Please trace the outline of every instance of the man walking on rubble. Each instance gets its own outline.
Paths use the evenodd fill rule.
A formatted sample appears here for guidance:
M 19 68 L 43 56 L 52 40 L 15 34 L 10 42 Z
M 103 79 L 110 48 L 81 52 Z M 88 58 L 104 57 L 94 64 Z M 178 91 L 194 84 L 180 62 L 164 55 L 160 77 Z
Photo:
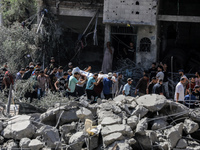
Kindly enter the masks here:
M 112 77 L 112 73 L 108 73 L 108 77 L 103 79 L 103 91 L 105 98 L 105 99 L 109 100 L 108 99 L 112 98 L 112 93 L 111 95 L 112 91 L 112 79 L 111 81 Z
M 76 96 L 76 90 L 75 92 L 76 84 L 77 84 L 81 85 L 85 83 L 87 79 L 86 76 L 83 81 L 78 81 L 80 77 L 80 73 L 79 72 L 75 72 L 72 76 L 70 76 L 68 85 L 67 92 L 68 96 Z
M 127 79 L 127 84 L 124 85 L 123 92 L 122 90 L 123 95 L 127 96 L 131 96 L 131 85 L 133 80 L 130 78 Z
M 164 89 L 162 83 L 163 85 L 163 80 L 161 79 L 159 79 L 157 83 L 153 86 L 153 89 L 152 93 L 160 95 L 164 95 Z
M 185 94 L 184 90 L 184 86 L 183 86 L 186 82 L 187 78 L 186 80 L 186 77 L 182 77 L 180 80 L 180 82 L 176 85 L 175 94 L 174 98 L 176 102 L 183 103 L 184 101 L 184 92 Z
M 108 73 L 108 72 L 112 71 L 112 64 L 113 60 L 114 48 L 112 47 L 110 42 L 107 42 L 106 48 L 104 54 L 103 62 L 102 66 L 102 70 L 104 73 Z
M 97 86 L 100 82 L 102 78 L 96 79 L 98 78 L 98 74 L 96 73 L 93 75 L 94 76 L 89 78 L 87 83 L 86 86 L 87 99 L 90 100 L 91 100 L 91 96 L 94 96 L 94 98 L 97 96 L 95 92 L 94 91 L 94 86 Z M 94 99 L 92 103 L 95 102 L 95 99 Z
M 139 91 L 139 96 L 142 96 L 146 94 L 148 82 L 148 75 L 145 74 L 143 77 L 144 78 L 141 78 L 136 86 L 135 93 L 136 96 L 137 94 L 138 89 Z

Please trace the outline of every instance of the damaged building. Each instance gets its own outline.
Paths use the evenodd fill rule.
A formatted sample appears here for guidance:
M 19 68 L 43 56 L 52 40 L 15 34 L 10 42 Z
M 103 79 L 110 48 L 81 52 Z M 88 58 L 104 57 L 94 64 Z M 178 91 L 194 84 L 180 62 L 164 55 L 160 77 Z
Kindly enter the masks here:
M 124 49 L 128 49 L 130 41 L 134 43 L 134 48 L 136 51 L 136 55 L 134 60 L 136 63 L 144 68 L 148 68 L 151 66 L 151 62 L 163 62 L 167 63 L 169 67 L 173 66 L 174 70 L 171 71 L 176 71 L 181 68 L 185 69 L 187 72 L 194 71 L 198 68 L 199 64 L 198 58 L 200 54 L 199 50 L 200 44 L 198 41 L 200 36 L 199 21 L 200 23 L 199 10 L 200 2 L 196 0 L 191 1 L 181 0 L 132 0 L 54 0 L 38 0 L 39 7 L 37 8 L 40 10 L 48 6 L 55 15 L 58 24 L 61 26 L 68 36 L 74 37 L 74 42 L 79 38 L 80 40 L 84 37 L 83 41 L 84 49 L 76 56 L 79 60 L 79 64 L 85 63 L 86 64 L 95 64 L 100 68 L 102 63 L 104 46 L 107 41 L 111 41 L 115 50 L 113 65 L 115 67 L 118 60 L 124 58 Z M 65 38 L 66 42 L 73 43 L 73 42 L 69 42 L 69 38 Z

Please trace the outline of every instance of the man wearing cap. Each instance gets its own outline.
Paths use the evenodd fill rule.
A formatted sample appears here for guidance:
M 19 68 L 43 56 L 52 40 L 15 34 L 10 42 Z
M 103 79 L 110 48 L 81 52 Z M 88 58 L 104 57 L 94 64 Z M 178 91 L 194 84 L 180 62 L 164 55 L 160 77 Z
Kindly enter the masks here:
M 85 83 L 87 79 L 85 76 L 85 79 L 82 81 L 78 81 L 80 77 L 80 73 L 79 72 L 75 72 L 69 79 L 68 88 L 67 90 L 68 96 L 76 96 L 76 90 L 75 92 L 76 84 L 77 84 L 81 85 Z
M 87 83 L 86 86 L 86 91 L 88 100 L 91 100 L 91 96 L 94 96 L 95 98 L 96 95 L 94 91 L 94 87 L 96 84 L 96 86 L 100 83 L 101 79 L 100 77 L 97 81 L 98 75 L 96 72 L 93 76 L 94 77 L 91 77 L 89 78 Z
M 64 72 L 62 77 L 57 80 L 54 85 L 57 91 L 62 92 L 65 97 L 66 94 L 67 84 L 68 80 L 67 79 L 68 75 L 67 72 Z
M 32 74 L 32 73 L 34 70 L 34 66 L 32 64 L 30 67 L 29 65 L 29 70 L 25 72 L 22 78 L 24 80 L 26 80 L 30 78 Z
M 131 85 L 133 80 L 130 78 L 127 79 L 127 84 L 125 84 L 123 89 L 122 94 L 126 96 L 131 96 L 131 91 L 130 93 L 131 89 L 130 91 Z
M 153 86 L 153 90 L 152 91 L 153 94 L 164 95 L 164 88 L 162 84 L 163 84 L 163 80 L 161 79 L 159 79 L 157 83 Z
M 112 77 L 112 73 L 108 73 L 108 77 L 103 79 L 103 93 L 105 97 L 105 99 L 109 99 L 112 98 L 112 92 L 111 94 L 112 88 L 112 79 L 111 81 Z
M 144 75 L 139 81 L 136 86 L 135 93 L 136 96 L 137 94 L 138 89 L 139 91 L 139 96 L 142 96 L 146 94 L 148 82 L 148 76 L 149 75 L 145 74 Z
M 187 79 L 184 77 L 182 77 L 179 83 L 176 85 L 175 94 L 174 98 L 176 102 L 183 103 L 184 101 L 184 93 L 185 95 L 184 90 L 184 86 L 183 86 L 186 82 Z

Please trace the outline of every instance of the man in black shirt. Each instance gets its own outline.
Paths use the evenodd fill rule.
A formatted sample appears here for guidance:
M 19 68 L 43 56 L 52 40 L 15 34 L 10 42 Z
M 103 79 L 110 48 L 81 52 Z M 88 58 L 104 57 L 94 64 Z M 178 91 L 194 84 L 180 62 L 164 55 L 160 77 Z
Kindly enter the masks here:
M 154 77 L 156 77 L 157 72 L 156 63 L 152 63 L 152 67 L 150 68 L 148 72 L 149 72 L 150 76 L 150 80 Z
M 199 90 L 200 88 L 197 84 L 194 89 L 194 92 L 192 93 L 195 97 L 198 102 L 200 99 L 200 94 Z
M 135 91 L 135 95 L 137 95 L 137 91 L 139 90 L 139 96 L 142 96 L 146 94 L 148 82 L 148 75 L 145 74 L 143 78 L 141 78 L 137 84 Z
M 49 76 L 50 80 L 50 86 L 52 91 L 55 91 L 56 89 L 54 85 L 57 80 L 56 74 L 57 72 L 57 68 L 54 68 L 52 72 L 51 72 Z
M 58 66 L 55 61 L 55 58 L 53 57 L 51 57 L 51 60 L 48 68 L 45 69 L 45 74 L 49 75 L 53 70 L 54 68 L 58 68 Z
M 156 77 L 153 77 L 152 80 L 148 86 L 147 93 L 148 94 L 152 94 L 153 87 L 156 83 L 157 81 Z
M 68 80 L 67 81 L 68 75 L 68 73 L 66 72 L 64 72 L 63 77 L 62 77 L 56 81 L 54 85 L 55 85 L 56 90 L 62 92 L 66 97 L 66 92 Z
M 165 91 L 165 95 L 168 99 L 169 98 L 169 94 L 168 81 L 168 74 L 167 65 L 165 62 L 163 65 L 161 61 L 161 65 L 163 68 L 164 77 L 163 82 L 163 86 Z
M 163 80 L 161 79 L 159 79 L 158 83 L 153 86 L 153 90 L 152 93 L 155 94 L 164 95 L 164 89 L 162 83 L 163 85 Z
M 32 74 L 32 73 L 34 70 L 34 66 L 30 66 L 28 71 L 26 71 L 22 78 L 24 80 L 26 80 L 30 78 Z

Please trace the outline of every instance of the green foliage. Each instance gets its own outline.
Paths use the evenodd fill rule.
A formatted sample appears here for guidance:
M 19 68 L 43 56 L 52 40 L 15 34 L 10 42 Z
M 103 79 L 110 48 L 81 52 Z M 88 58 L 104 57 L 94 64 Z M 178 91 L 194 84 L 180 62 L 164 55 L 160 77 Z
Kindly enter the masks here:
M 4 21 L 4 25 L 8 26 L 14 24 L 12 23 L 17 22 L 15 21 L 21 22 L 25 20 L 36 13 L 37 8 L 36 1 L 34 0 L 3 0 L 2 5 L 3 15 Z
M 19 23 L 15 23 L 9 28 L 5 27 L 1 27 L 0 30 L 0 55 L 1 59 L 0 60 L 0 64 L 7 62 L 9 67 L 12 72 L 16 72 L 20 67 L 26 67 L 24 66 L 28 63 L 25 61 L 31 61 L 27 57 L 28 53 L 29 55 L 30 53 L 33 58 L 35 53 L 37 49 L 38 41 L 41 35 L 36 34 L 34 30 L 30 30 L 26 28 L 22 28 L 20 24 Z

